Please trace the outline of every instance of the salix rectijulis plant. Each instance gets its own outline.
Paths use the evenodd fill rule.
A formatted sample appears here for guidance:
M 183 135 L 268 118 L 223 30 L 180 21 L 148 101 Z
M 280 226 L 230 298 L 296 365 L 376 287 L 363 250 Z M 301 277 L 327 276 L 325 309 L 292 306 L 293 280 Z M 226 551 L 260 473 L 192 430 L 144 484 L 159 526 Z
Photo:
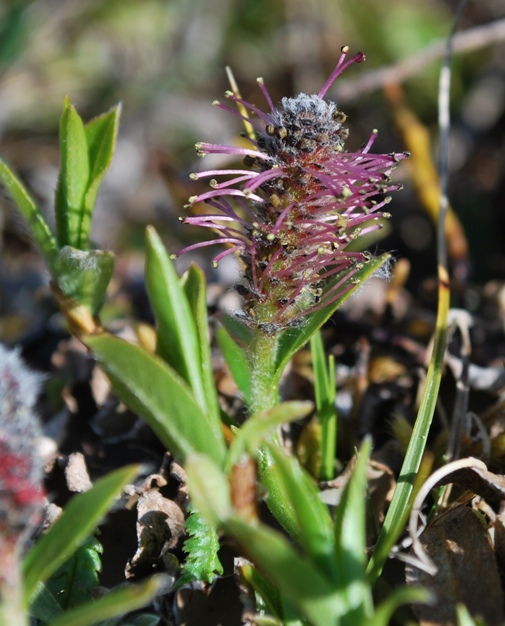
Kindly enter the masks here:
M 283 338 L 297 336 L 299 330 L 307 326 L 312 315 L 323 310 L 327 318 L 356 285 L 386 262 L 387 257 L 372 259 L 369 253 L 349 246 L 361 237 L 380 228 L 389 214 L 383 210 L 392 198 L 387 193 L 399 189 L 400 185 L 392 183 L 389 175 L 406 153 L 374 154 L 370 152 L 378 131 L 374 131 L 365 146 L 353 152 L 344 148 L 350 131 L 344 124 L 347 116 L 333 102 L 323 99 L 335 79 L 352 63 L 361 63 L 365 58 L 362 52 L 347 60 L 347 48 L 343 48 L 338 64 L 318 94 L 285 98 L 275 107 L 262 79 L 258 83 L 270 110 L 265 113 L 232 92 L 227 92 L 227 98 L 238 105 L 238 112 L 216 101 L 216 106 L 243 119 L 250 129 L 247 137 L 250 147 L 239 147 L 201 143 L 196 145 L 199 155 L 220 154 L 241 157 L 244 164 L 241 168 L 204 171 L 193 175 L 194 179 L 209 178 L 212 190 L 190 198 L 191 205 L 204 201 L 213 208 L 211 212 L 184 218 L 184 223 L 213 229 L 219 237 L 186 247 L 182 253 L 217 243 L 227 244 L 227 248 L 215 257 L 214 264 L 228 254 L 237 253 L 242 261 L 244 280 L 237 286 L 244 299 L 240 332 L 246 336 L 252 385 L 251 410 L 264 409 L 275 403 L 279 373 L 285 362 L 276 363 L 282 353 Z M 257 121 L 250 120 L 248 112 L 255 115 Z M 308 333 L 301 333 L 305 341 Z
M 227 247 L 214 258 L 216 264 L 227 254 L 239 255 L 244 273 L 237 289 L 245 301 L 239 314 L 223 316 L 217 334 L 218 344 L 244 397 L 249 419 L 239 428 L 220 406 L 214 381 L 208 334 L 206 287 L 202 271 L 194 265 L 179 279 L 169 255 L 152 227 L 147 229 L 146 285 L 156 321 L 156 355 L 138 344 L 127 343 L 102 329 L 97 316 L 104 283 L 79 282 L 79 247 L 87 237 L 67 236 L 80 223 L 80 230 L 88 233 L 90 183 L 101 153 L 92 148 L 101 134 L 83 132 L 80 125 L 62 127 L 64 133 L 75 133 L 90 148 L 66 155 L 66 179 L 82 182 L 75 197 L 75 185 L 58 185 L 57 201 L 62 236 L 50 239 L 44 226 L 41 246 L 50 266 L 59 301 L 69 320 L 71 328 L 94 353 L 111 380 L 117 395 L 150 424 L 157 436 L 188 470 L 193 512 L 187 527 L 192 536 L 186 545 L 188 553 L 180 584 L 197 579 L 211 582 L 222 570 L 217 555 L 220 530 L 234 537 L 252 563 L 239 568 L 244 579 L 256 592 L 267 623 L 385 625 L 398 603 L 422 597 L 414 590 L 397 593 L 375 610 L 366 570 L 365 533 L 365 468 L 371 445 L 366 442 L 333 521 L 313 482 L 296 460 L 285 455 L 275 431 L 280 424 L 307 416 L 313 409 L 311 402 L 279 402 L 279 380 L 288 362 L 357 287 L 388 263 L 388 254 L 375 258 L 359 247 L 361 237 L 381 227 L 388 214 L 383 210 L 399 185 L 391 182 L 391 172 L 407 154 L 372 154 L 375 130 L 365 146 L 354 151 L 346 150 L 346 115 L 324 97 L 337 77 L 351 64 L 365 61 L 362 52 L 349 59 L 345 47 L 334 70 L 318 94 L 284 98 L 275 106 L 262 80 L 258 83 L 270 110 L 266 113 L 241 98 L 236 89 L 226 95 L 239 109 L 216 105 L 245 121 L 249 147 L 197 144 L 198 154 L 218 153 L 243 160 L 239 167 L 195 173 L 192 178 L 210 178 L 211 190 L 190 199 L 190 205 L 207 203 L 211 212 L 185 217 L 184 223 L 212 229 L 218 236 L 182 249 L 179 254 L 220 242 Z M 272 512 L 297 544 L 258 521 L 255 510 L 256 494 L 263 494 Z M 4 168 L 3 178 L 31 224 L 40 232 L 40 213 L 12 183 L 13 174 Z M 324 365 L 315 369 L 320 375 L 318 407 L 335 395 L 330 388 L 333 377 Z M 60 276 L 71 272 L 74 288 Z M 90 301 L 88 287 L 102 291 Z M 322 361 L 321 345 L 313 351 Z M 70 193 L 77 202 L 64 201 Z M 102 152 L 110 156 L 113 144 Z

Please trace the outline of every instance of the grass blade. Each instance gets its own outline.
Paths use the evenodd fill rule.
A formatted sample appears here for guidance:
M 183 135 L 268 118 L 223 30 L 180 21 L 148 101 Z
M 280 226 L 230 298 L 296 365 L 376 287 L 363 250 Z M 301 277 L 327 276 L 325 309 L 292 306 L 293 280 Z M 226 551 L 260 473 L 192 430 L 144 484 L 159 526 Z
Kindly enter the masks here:
M 333 479 L 335 471 L 337 424 L 337 416 L 335 404 L 336 396 L 336 378 L 334 356 L 329 356 L 327 366 L 321 332 L 316 332 L 311 339 L 311 349 L 314 377 L 315 396 L 317 413 L 321 424 L 321 465 L 319 475 L 320 480 L 325 481 Z
M 439 304 L 433 353 L 427 373 L 425 387 L 421 403 L 395 491 L 368 567 L 368 571 L 373 582 L 377 579 L 391 550 L 404 528 L 408 518 L 412 501 L 414 482 L 420 467 L 435 409 L 441 380 L 443 362 L 447 340 L 447 320 L 450 296 L 447 280 L 439 283 Z

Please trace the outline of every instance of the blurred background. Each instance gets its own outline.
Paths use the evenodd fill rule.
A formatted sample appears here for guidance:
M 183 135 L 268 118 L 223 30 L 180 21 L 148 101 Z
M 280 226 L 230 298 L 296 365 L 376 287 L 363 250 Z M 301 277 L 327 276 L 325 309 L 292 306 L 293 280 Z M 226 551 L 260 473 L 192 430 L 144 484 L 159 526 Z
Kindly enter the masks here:
M 450 31 L 457 2 L 446 0 L 403 0 L 351 2 L 340 0 L 75 0 L 3 0 L 0 4 L 0 154 L 19 173 L 50 216 L 58 168 L 58 124 L 64 96 L 68 95 L 86 121 L 121 102 L 122 115 L 116 156 L 101 189 L 96 210 L 94 235 L 98 245 L 118 253 L 116 280 L 142 283 L 144 226 L 152 222 L 159 228 L 172 252 L 199 235 L 178 222 L 187 198 L 198 190 L 187 175 L 206 164 L 195 157 L 195 141 L 234 142 L 242 129 L 236 119 L 210 105 L 228 89 L 224 66 L 232 68 L 244 98 L 262 107 L 266 106 L 254 80 L 261 75 L 274 99 L 319 90 L 337 61 L 342 44 L 366 52 L 366 64 L 352 66 L 327 94 L 347 113 L 350 133 L 346 148 L 353 151 L 367 140 L 373 127 L 380 130 L 374 151 L 400 151 L 418 145 L 422 157 L 437 158 L 437 91 L 441 56 L 436 50 Z M 475 310 L 480 306 L 483 288 L 499 290 L 505 275 L 505 142 L 505 3 L 501 0 L 469 2 L 459 29 L 477 34 L 454 58 L 452 92 L 451 201 L 464 231 L 454 234 L 461 244 L 453 253 L 461 281 L 468 281 L 461 304 Z M 388 237 L 372 244 L 375 251 L 389 250 L 410 263 L 407 284 L 412 293 L 434 307 L 437 293 L 429 288 L 436 273 L 434 224 L 422 196 L 423 182 L 416 181 L 416 159 L 411 159 L 394 173 L 406 189 L 394 195 Z M 12 341 L 29 327 L 33 293 L 48 280 L 32 248 L 28 233 L 6 193 L 0 190 L 0 339 Z M 211 271 L 205 252 L 199 258 L 212 280 L 234 281 L 237 272 Z M 419 128 L 430 143 L 420 146 L 410 132 Z M 409 112 L 406 126 L 394 104 Z M 385 66 L 394 68 L 386 75 L 379 73 Z

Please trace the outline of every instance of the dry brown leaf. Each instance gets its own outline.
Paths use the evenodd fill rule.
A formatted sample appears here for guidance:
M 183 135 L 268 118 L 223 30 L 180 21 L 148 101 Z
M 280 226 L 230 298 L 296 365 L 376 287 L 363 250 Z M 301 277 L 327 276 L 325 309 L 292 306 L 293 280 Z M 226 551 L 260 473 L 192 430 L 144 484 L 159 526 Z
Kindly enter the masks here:
M 433 576 L 412 566 L 407 567 L 407 582 L 411 584 L 419 584 L 433 593 L 434 601 L 433 605 L 416 605 L 415 610 L 422 626 L 449 626 L 457 624 L 456 611 L 456 603 L 463 602 L 474 617 L 481 616 L 488 626 L 498 626 L 503 624 L 505 619 L 504 604 L 505 599 L 495 556 L 488 536 L 487 529 L 477 512 L 466 506 L 459 506 L 442 515 L 422 533 L 420 541 L 425 552 L 438 569 L 437 575 Z
M 434 605 L 418 607 L 416 610 L 423 626 L 444 626 L 456 623 L 456 603 L 463 602 L 474 617 L 480 615 L 488 626 L 503 624 L 505 617 L 505 598 L 498 566 L 503 549 L 503 534 L 497 526 L 499 519 L 494 520 L 496 545 L 496 554 L 491 542 L 484 516 L 465 506 L 459 506 L 443 513 L 417 537 L 418 518 L 425 499 L 432 489 L 438 486 L 453 483 L 473 494 L 486 498 L 505 498 L 505 477 L 489 472 L 482 461 L 471 457 L 452 462 L 434 472 L 424 484 L 417 496 L 412 508 L 409 525 L 414 553 L 418 560 L 407 568 L 407 582 L 421 584 L 433 592 L 435 600 Z
M 138 547 L 136 553 L 128 563 L 125 571 L 126 579 L 150 573 L 156 568 L 161 566 L 161 561 L 170 549 L 175 547 L 184 534 L 185 515 L 178 503 L 163 496 L 160 490 L 167 485 L 167 481 L 162 475 L 156 474 L 148 477 L 142 486 L 137 504 L 137 527 Z

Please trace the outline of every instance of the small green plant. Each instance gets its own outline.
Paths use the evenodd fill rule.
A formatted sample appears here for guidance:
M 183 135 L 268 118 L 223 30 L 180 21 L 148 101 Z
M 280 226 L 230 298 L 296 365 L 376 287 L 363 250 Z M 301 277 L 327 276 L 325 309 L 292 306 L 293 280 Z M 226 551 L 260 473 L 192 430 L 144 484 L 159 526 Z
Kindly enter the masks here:
M 244 300 L 240 314 L 223 316 L 216 338 L 243 397 L 249 417 L 240 428 L 222 411 L 214 381 L 208 335 L 206 285 L 202 270 L 193 266 L 180 278 L 159 236 L 151 226 L 146 233 L 146 285 L 156 321 L 156 354 L 104 331 L 98 317 L 113 268 L 113 254 L 93 248 L 90 239 L 92 213 L 99 186 L 112 157 L 119 119 L 119 107 L 85 125 L 67 99 L 60 127 L 61 167 L 55 201 L 56 233 L 52 233 L 38 206 L 8 166 L 0 161 L 0 179 L 20 208 L 51 271 L 54 292 L 72 330 L 92 352 L 108 376 L 119 399 L 144 418 L 162 442 L 187 470 L 193 509 L 188 524 L 187 558 L 181 581 L 212 581 L 221 570 L 217 556 L 219 532 L 233 537 L 252 564 L 242 566 L 242 577 L 250 584 L 273 623 L 321 626 L 386 624 L 399 603 L 426 600 L 426 593 L 414 589 L 397 591 L 375 608 L 371 587 L 404 526 L 412 490 L 412 483 L 401 483 L 371 561 L 367 563 L 365 535 L 366 470 L 371 444 L 365 441 L 333 520 L 311 477 L 283 449 L 276 431 L 279 425 L 308 416 L 314 408 L 311 402 L 281 402 L 278 385 L 287 364 L 303 346 L 312 340 L 317 410 L 323 427 L 321 479 L 334 478 L 336 429 L 334 362 L 326 363 L 318 330 L 368 277 L 388 267 L 389 254 L 373 257 L 359 247 L 363 236 L 379 229 L 389 215 L 384 209 L 399 186 L 391 181 L 390 174 L 406 154 L 373 154 L 376 130 L 362 149 L 346 152 L 346 115 L 324 97 L 332 83 L 350 64 L 364 61 L 362 52 L 349 59 L 345 47 L 335 69 L 318 94 L 284 98 L 276 108 L 262 81 L 258 82 L 270 109 L 266 114 L 231 91 L 226 96 L 238 106 L 238 112 L 222 104 L 216 106 L 245 120 L 251 148 L 198 143 L 199 154 L 219 153 L 244 158 L 244 168 L 199 172 L 193 178 L 211 178 L 211 190 L 191 198 L 190 204 L 208 203 L 211 212 L 185 217 L 184 223 L 214 230 L 218 237 L 187 247 L 178 254 L 213 244 L 225 244 L 214 263 L 234 252 L 243 263 L 243 277 L 237 289 Z M 23 565 L 23 607 L 31 603 L 36 617 L 52 624 L 90 624 L 114 615 L 120 604 L 126 611 L 145 602 L 159 590 L 159 581 L 153 578 L 134 592 L 122 589 L 60 615 L 47 581 L 87 539 L 121 487 L 134 477 L 137 468 L 126 468 L 100 480 L 92 490 L 75 498 L 55 525 L 26 556 Z M 436 383 L 423 405 L 402 474 L 410 476 L 419 467 L 434 406 Z M 291 539 L 258 521 L 251 503 L 258 491 Z M 89 542 L 80 556 L 93 560 L 98 552 Z M 236 478 L 247 464 L 254 469 L 247 481 Z
M 16 203 L 21 213 L 29 226 L 53 279 L 53 291 L 75 332 L 91 332 L 94 327 L 94 317 L 100 309 L 114 268 L 114 255 L 108 251 L 94 249 L 90 240 L 92 215 L 97 194 L 103 177 L 111 162 L 116 140 L 120 111 L 119 106 L 84 125 L 74 106 L 66 97 L 60 124 L 60 169 L 54 204 L 56 231 L 53 233 L 43 213 L 24 186 L 4 161 L 0 159 L 0 180 Z

